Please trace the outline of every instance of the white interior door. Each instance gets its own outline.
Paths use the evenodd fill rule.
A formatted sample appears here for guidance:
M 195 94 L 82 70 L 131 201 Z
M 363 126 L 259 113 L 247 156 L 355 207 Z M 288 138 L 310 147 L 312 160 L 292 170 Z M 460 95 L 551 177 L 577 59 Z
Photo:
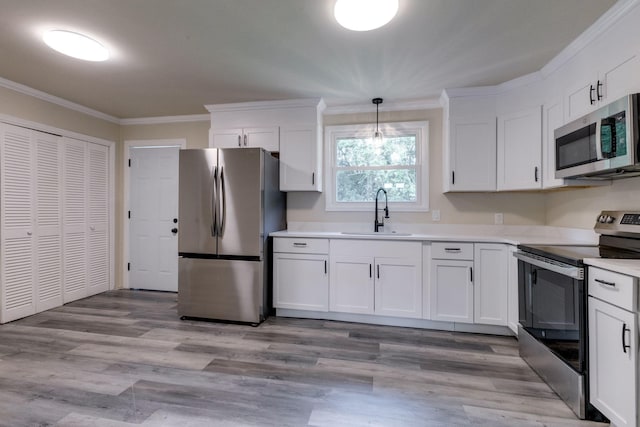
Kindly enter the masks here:
M 129 151 L 131 161 L 130 172 L 130 265 L 129 288 L 178 292 L 178 243 L 177 232 L 171 231 L 178 228 L 178 182 L 179 146 L 154 146 L 152 147 L 131 147 Z

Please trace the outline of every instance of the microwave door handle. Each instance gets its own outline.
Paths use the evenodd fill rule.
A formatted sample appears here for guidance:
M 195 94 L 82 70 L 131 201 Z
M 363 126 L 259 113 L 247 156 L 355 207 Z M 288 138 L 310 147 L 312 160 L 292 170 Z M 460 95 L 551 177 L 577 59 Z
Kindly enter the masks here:
M 596 122 L 596 135 L 595 133 L 596 141 L 596 160 L 600 160 L 604 159 L 602 148 L 601 132 L 602 130 L 602 122 L 599 118 Z

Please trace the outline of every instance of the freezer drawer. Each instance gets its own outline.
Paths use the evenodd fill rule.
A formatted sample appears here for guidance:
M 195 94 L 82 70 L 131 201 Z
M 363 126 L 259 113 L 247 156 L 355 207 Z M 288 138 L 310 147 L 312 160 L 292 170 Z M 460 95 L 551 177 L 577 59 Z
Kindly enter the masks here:
M 182 316 L 253 323 L 258 323 L 266 318 L 264 272 L 264 261 L 226 260 L 190 258 L 179 257 L 178 314 Z

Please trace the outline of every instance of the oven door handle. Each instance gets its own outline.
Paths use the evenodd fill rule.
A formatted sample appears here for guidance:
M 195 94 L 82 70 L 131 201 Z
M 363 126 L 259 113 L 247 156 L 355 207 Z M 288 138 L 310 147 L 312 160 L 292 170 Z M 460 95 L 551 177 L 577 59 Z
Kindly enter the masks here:
M 551 263 L 542 259 L 535 257 L 521 251 L 516 251 L 513 256 L 522 261 L 547 270 L 566 276 L 581 280 L 584 280 L 584 270 L 583 268 L 557 263 Z

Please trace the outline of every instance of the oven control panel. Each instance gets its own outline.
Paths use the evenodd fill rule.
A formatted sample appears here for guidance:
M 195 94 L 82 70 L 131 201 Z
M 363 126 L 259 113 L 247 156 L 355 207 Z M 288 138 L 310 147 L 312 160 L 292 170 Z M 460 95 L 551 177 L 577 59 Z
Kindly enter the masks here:
M 635 237 L 640 237 L 640 211 L 602 211 L 596 219 L 595 231 L 601 234 L 614 235 L 619 235 Z

